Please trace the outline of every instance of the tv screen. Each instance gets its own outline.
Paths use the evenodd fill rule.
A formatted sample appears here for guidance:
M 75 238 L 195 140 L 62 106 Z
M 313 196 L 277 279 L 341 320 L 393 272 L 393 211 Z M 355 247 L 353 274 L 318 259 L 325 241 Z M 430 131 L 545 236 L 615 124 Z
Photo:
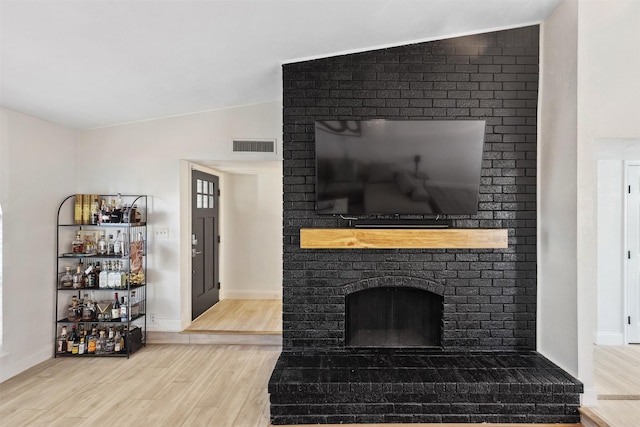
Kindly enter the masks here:
M 361 121 L 315 121 L 316 172 L 316 207 L 318 213 L 351 215 L 374 214 L 472 215 L 477 213 L 485 128 L 485 120 L 384 120 L 380 119 Z

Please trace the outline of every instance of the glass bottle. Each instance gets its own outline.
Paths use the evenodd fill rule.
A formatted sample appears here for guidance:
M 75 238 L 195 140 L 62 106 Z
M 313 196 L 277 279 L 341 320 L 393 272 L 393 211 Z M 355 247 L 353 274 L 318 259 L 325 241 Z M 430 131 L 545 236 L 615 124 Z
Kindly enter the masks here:
M 123 255 L 122 246 L 122 242 L 121 231 L 117 229 L 117 235 L 115 240 L 113 244 L 113 254 L 117 256 L 121 256 Z
M 93 328 L 91 334 L 88 338 L 87 345 L 87 353 L 91 354 L 95 354 L 96 352 L 96 345 L 98 337 L 97 336 L 97 332 L 96 328 Z
M 115 294 L 115 298 L 112 305 L 112 311 L 111 318 L 112 316 L 112 321 L 118 321 L 120 318 L 120 309 L 121 307 L 117 291 Z
M 123 289 L 127 289 L 128 285 L 128 275 L 124 268 L 124 264 L 121 260 L 119 264 L 120 282 L 120 288 Z
M 82 268 L 80 264 L 77 267 L 76 273 L 73 276 L 73 288 L 77 289 L 84 288 L 86 283 L 86 277 Z
M 103 232 L 100 237 L 97 244 L 97 250 L 98 254 L 103 255 L 107 254 L 108 246 L 107 248 L 107 243 L 105 237 L 105 233 Z
M 106 343 L 105 351 L 107 354 L 111 354 L 115 352 L 115 342 L 113 328 L 109 328 L 109 334 L 107 338 Z
M 91 224 L 98 224 L 100 221 L 100 208 L 98 203 L 98 199 L 94 199 L 92 204 L 91 207 Z
M 81 320 L 81 313 L 79 308 L 79 304 L 77 299 L 75 296 L 72 298 L 72 302 L 67 311 L 67 320 L 70 322 L 76 322 Z
M 117 262 L 113 261 L 109 263 L 108 280 L 108 287 L 114 289 L 118 288 L 120 283 L 120 276 L 118 272 L 116 270 L 116 263 Z
M 96 280 L 97 282 L 95 268 L 93 264 L 90 264 L 88 268 L 85 270 L 86 286 L 88 288 L 95 288 L 96 286 Z
M 94 267 L 95 283 L 94 288 L 100 288 L 99 277 L 102 270 L 101 268 L 101 264 L 98 260 L 96 263 L 95 261 Z
M 67 327 L 63 326 L 60 334 L 57 338 L 56 352 L 59 354 L 63 354 L 66 353 L 67 347 Z
M 85 336 L 84 338 L 84 336 L 80 338 L 80 340 L 78 348 L 78 354 L 80 355 L 85 354 L 86 350 Z
M 78 350 L 78 341 L 79 339 L 76 330 L 76 325 L 72 325 L 72 330 L 70 334 L 68 335 L 67 340 L 67 353 L 73 353 L 77 354 Z
M 99 287 L 104 289 L 109 287 L 109 283 L 108 278 L 109 268 L 110 264 L 108 260 L 104 263 L 104 267 L 100 272 L 98 280 L 99 286 Z
M 121 348 L 123 353 L 126 353 L 127 351 L 126 344 L 127 330 L 127 326 L 125 325 L 123 325 L 120 331 Z
M 121 335 L 119 330 L 116 330 L 114 334 L 114 353 L 120 353 L 122 350 L 122 344 Z
M 127 322 L 128 320 L 128 313 L 129 309 L 128 305 L 127 298 L 128 297 L 125 296 L 121 297 L 120 312 L 120 321 L 123 322 Z
M 96 341 L 96 347 L 95 354 L 100 355 L 102 355 L 106 353 L 106 342 L 105 331 L 101 330 L 99 334 L 100 334 Z
M 75 238 L 72 242 L 72 253 L 76 254 L 80 254 L 84 253 L 84 242 L 81 238 L 79 233 L 78 233 Z
M 82 320 L 85 321 L 91 321 L 95 320 L 96 315 L 95 310 L 95 308 L 92 300 L 86 300 L 82 312 Z
M 69 288 L 73 287 L 73 276 L 71 273 L 71 269 L 70 265 L 65 267 L 66 271 L 61 277 L 60 280 L 60 287 L 63 288 Z
M 110 218 L 111 218 L 110 214 L 110 210 L 104 199 L 102 200 L 101 209 L 101 214 L 100 212 L 101 218 L 101 222 L 104 223 L 110 223 Z
M 114 244 L 113 235 L 111 234 L 110 233 L 108 238 L 107 245 L 107 255 L 113 255 L 114 253 Z
M 136 291 L 134 290 L 132 291 L 131 292 L 131 296 L 129 300 L 130 314 L 131 319 L 135 319 L 139 314 L 139 304 L 136 295 Z

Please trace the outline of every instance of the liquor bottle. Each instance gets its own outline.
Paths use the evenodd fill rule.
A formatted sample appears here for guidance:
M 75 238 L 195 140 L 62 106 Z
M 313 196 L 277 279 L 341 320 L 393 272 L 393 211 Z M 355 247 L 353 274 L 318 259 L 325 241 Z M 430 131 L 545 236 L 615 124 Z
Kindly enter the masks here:
M 129 254 L 129 244 L 128 237 L 127 233 L 123 231 L 121 235 L 122 249 L 121 247 L 122 256 L 128 256 Z
M 86 300 L 82 312 L 82 320 L 90 322 L 90 321 L 94 321 L 96 317 L 96 314 L 94 304 L 92 300 Z
M 100 355 L 102 355 L 106 353 L 106 341 L 105 332 L 104 330 L 100 330 L 99 336 L 96 341 L 96 347 L 95 354 Z
M 112 316 L 112 321 L 118 321 L 120 318 L 120 309 L 121 307 L 117 291 L 115 294 L 115 298 L 113 302 L 112 309 L 112 313 L 111 318 Z
M 81 254 L 85 252 L 84 247 L 84 242 L 81 238 L 79 233 L 78 233 L 75 238 L 72 242 L 72 253 L 77 254 Z
M 105 200 L 103 198 L 101 206 L 101 214 L 100 212 L 101 218 L 101 222 L 104 223 L 110 223 L 111 216 L 109 207 L 106 204 Z
M 123 289 L 127 289 L 128 285 L 128 273 L 125 271 L 123 262 L 121 261 L 120 260 L 119 264 L 120 282 L 120 288 Z
M 126 339 L 127 329 L 126 325 L 124 325 L 120 334 L 120 343 L 121 351 L 122 353 L 126 353 Z
M 77 289 L 84 288 L 86 284 L 86 276 L 82 270 L 82 268 L 80 264 L 77 267 L 76 273 L 73 276 L 73 288 Z
M 107 254 L 108 246 L 107 248 L 107 243 L 105 237 L 105 233 L 103 232 L 100 237 L 97 244 L 97 250 L 98 254 L 103 255 Z
M 120 312 L 120 321 L 123 322 L 127 322 L 128 320 L 128 305 L 127 298 L 128 297 L 125 296 L 121 297 Z
M 76 297 L 75 296 L 72 298 L 72 302 L 67 311 L 67 320 L 70 322 L 76 322 L 81 320 L 81 312 L 79 308 L 79 303 Z
M 108 355 L 114 353 L 115 349 L 115 344 L 113 328 L 109 328 L 109 332 L 107 337 L 105 351 Z
M 120 193 L 118 193 L 116 199 L 112 201 L 113 209 L 111 215 L 111 222 L 117 223 L 121 223 L 122 221 L 122 197 Z
M 77 354 L 78 348 L 77 349 L 78 340 L 78 336 L 76 330 L 76 325 L 72 325 L 72 330 L 70 334 L 68 335 L 67 340 L 67 353 L 73 353 L 74 349 L 74 345 L 75 347 L 75 354 Z
M 97 233 L 91 233 L 93 234 L 88 234 L 85 236 L 84 245 L 84 250 L 86 254 L 92 254 L 96 253 L 97 247 L 97 239 L 95 238 Z
M 108 283 L 108 287 L 111 288 L 115 289 L 119 287 L 120 281 L 120 276 L 118 272 L 116 270 L 116 263 L 117 262 L 113 261 L 109 263 L 109 269 L 107 277 Z
M 109 286 L 108 281 L 108 277 L 109 261 L 105 261 L 104 266 L 101 270 L 98 277 L 98 282 L 99 288 L 104 289 L 108 288 Z
M 65 266 L 66 272 L 61 276 L 60 281 L 60 287 L 63 288 L 72 288 L 73 286 L 73 276 L 71 273 L 71 267 L 69 266 Z
M 96 352 L 96 345 L 98 337 L 97 336 L 97 332 L 96 328 L 93 328 L 91 334 L 88 338 L 87 347 L 87 352 L 90 354 L 95 354 Z
M 122 256 L 123 255 L 122 246 L 122 240 L 121 231 L 117 229 L 117 235 L 115 240 L 113 244 L 113 251 L 114 255 L 118 256 Z
M 114 353 L 120 353 L 122 350 L 122 344 L 120 332 L 119 330 L 116 330 L 114 334 Z
M 94 266 L 95 283 L 94 288 L 99 288 L 100 286 L 100 275 L 102 270 L 101 265 L 102 264 L 98 261 L 97 261 Z
M 56 351 L 58 354 L 62 354 L 66 353 L 67 349 L 67 327 L 63 326 L 61 330 L 61 332 L 57 339 L 57 342 Z
M 131 319 L 135 319 L 139 314 L 139 304 L 138 300 L 136 296 L 136 292 L 137 291 L 133 290 L 131 292 L 131 296 L 129 300 L 130 314 Z
M 100 208 L 98 203 L 98 199 L 94 199 L 92 204 L 91 207 L 91 224 L 98 224 L 100 221 Z
M 85 354 L 86 350 L 85 336 L 84 338 L 84 336 L 80 338 L 80 340 L 78 348 L 78 354 L 80 355 Z
M 97 283 L 95 268 L 93 264 L 90 264 L 88 268 L 84 271 L 86 279 L 86 287 L 89 288 L 95 288 L 96 286 L 96 281 Z
M 114 255 L 114 244 L 113 235 L 111 234 L 109 234 L 107 242 L 107 255 Z

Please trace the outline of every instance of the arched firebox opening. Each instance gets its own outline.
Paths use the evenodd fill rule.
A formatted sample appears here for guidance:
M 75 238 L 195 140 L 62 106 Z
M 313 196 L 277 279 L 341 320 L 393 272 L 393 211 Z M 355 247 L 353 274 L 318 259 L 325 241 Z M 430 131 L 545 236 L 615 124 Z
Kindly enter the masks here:
M 352 347 L 379 348 L 384 347 L 397 348 L 418 347 L 440 347 L 443 323 L 443 297 L 426 290 L 407 287 L 377 287 L 351 293 L 346 296 L 346 347 Z

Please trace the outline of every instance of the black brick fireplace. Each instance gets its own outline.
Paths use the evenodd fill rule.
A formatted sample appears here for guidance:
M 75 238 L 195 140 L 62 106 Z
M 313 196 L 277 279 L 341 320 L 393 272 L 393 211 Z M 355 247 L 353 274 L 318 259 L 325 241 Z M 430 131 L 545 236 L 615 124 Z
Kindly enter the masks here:
M 269 384 L 272 424 L 305 424 L 413 422 L 578 422 L 580 383 L 536 352 L 536 163 L 538 75 L 538 26 L 527 27 L 290 64 L 283 66 L 283 171 L 284 175 L 283 300 L 283 350 Z M 358 120 L 375 118 L 398 119 L 486 119 L 486 131 L 478 215 L 449 217 L 455 228 L 507 228 L 510 242 L 507 249 L 300 249 L 300 229 L 348 227 L 349 222 L 337 216 L 316 214 L 315 203 L 314 121 L 319 120 Z M 404 219 L 431 219 L 420 215 Z M 378 316 L 366 316 L 367 308 Z

